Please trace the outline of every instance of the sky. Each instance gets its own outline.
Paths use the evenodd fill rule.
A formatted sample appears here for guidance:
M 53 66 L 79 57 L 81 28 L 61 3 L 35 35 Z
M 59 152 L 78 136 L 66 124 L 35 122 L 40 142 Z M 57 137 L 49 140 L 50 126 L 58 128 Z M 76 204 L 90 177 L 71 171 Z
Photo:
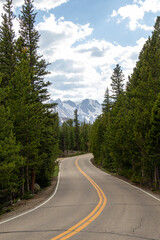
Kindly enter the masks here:
M 53 83 L 48 89 L 52 99 L 56 99 L 78 101 L 88 98 L 96 100 L 102 103 L 104 99 L 104 95 L 107 88 L 111 89 L 111 76 L 116 65 L 118 63 L 121 67 L 125 76 L 125 84 L 129 75 L 131 75 L 138 59 L 139 54 L 145 42 L 152 33 L 157 16 L 160 15 L 160 0 L 70 0 L 34 0 L 35 13 L 37 11 L 36 23 L 36 27 L 40 34 L 39 48 L 38 50 L 45 60 L 50 63 L 48 69 L 51 73 L 44 79 Z M 14 12 L 18 16 L 24 0 L 13 0 Z M 19 24 L 15 18 L 13 27 L 18 35 Z M 0 13 L 2 11 L 5 0 L 0 0 Z

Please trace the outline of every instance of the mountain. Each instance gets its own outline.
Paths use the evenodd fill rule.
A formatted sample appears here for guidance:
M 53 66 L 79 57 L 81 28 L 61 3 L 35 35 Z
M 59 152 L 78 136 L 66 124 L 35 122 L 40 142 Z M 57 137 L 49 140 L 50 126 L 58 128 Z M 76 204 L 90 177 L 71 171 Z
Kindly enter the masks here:
M 78 103 L 74 102 L 70 100 L 65 101 L 61 101 L 61 99 L 53 100 L 54 99 L 50 100 L 50 103 L 57 103 L 55 110 L 59 114 L 60 122 L 63 122 L 69 119 L 74 119 L 74 110 L 77 109 L 78 111 L 78 118 L 80 122 L 93 123 L 95 120 L 102 112 L 101 104 L 96 100 L 88 99 L 86 99 Z

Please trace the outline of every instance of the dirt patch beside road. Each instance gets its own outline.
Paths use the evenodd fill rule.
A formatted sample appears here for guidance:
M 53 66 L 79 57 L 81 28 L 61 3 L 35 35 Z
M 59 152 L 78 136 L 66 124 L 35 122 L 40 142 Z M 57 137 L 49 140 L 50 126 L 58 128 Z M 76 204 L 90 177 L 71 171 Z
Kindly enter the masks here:
M 12 209 L 12 211 L 4 214 L 2 215 L 0 215 L 0 222 L 7 219 L 14 217 L 22 213 L 34 208 L 35 207 L 39 205 L 49 198 L 53 193 L 56 187 L 58 177 L 52 179 L 51 186 L 47 187 L 48 188 L 43 189 L 39 192 L 38 193 L 33 195 L 33 198 L 26 200 L 21 200 L 16 204 L 11 207 Z

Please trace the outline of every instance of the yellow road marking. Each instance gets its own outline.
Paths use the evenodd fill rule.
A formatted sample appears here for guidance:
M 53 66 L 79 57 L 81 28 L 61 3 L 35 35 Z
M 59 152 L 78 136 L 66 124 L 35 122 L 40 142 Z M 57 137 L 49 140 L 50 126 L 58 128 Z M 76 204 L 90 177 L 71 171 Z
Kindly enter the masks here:
M 89 225 L 92 222 L 100 215 L 104 208 L 107 202 L 106 196 L 105 195 L 101 188 L 81 169 L 78 164 L 78 159 L 79 161 L 78 157 L 75 162 L 77 168 L 88 180 L 93 186 L 96 190 L 98 194 L 99 197 L 99 201 L 97 205 L 89 215 L 73 226 L 66 231 L 51 239 L 52 240 L 56 240 L 58 239 L 65 240 L 71 237 L 79 232 Z

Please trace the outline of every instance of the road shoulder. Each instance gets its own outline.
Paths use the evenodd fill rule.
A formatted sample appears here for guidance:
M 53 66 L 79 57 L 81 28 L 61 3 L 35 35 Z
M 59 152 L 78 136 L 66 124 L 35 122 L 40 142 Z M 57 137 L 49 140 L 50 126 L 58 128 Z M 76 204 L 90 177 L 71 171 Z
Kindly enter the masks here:
M 2 215 L 0 215 L 0 223 L 3 220 L 17 216 L 29 210 L 34 208 L 44 202 L 53 194 L 56 188 L 57 183 L 58 179 L 58 177 L 54 177 L 52 180 L 51 185 L 40 191 L 36 194 L 34 194 L 33 198 L 26 200 L 21 200 L 16 204 L 12 206 L 12 211 L 4 214 Z

